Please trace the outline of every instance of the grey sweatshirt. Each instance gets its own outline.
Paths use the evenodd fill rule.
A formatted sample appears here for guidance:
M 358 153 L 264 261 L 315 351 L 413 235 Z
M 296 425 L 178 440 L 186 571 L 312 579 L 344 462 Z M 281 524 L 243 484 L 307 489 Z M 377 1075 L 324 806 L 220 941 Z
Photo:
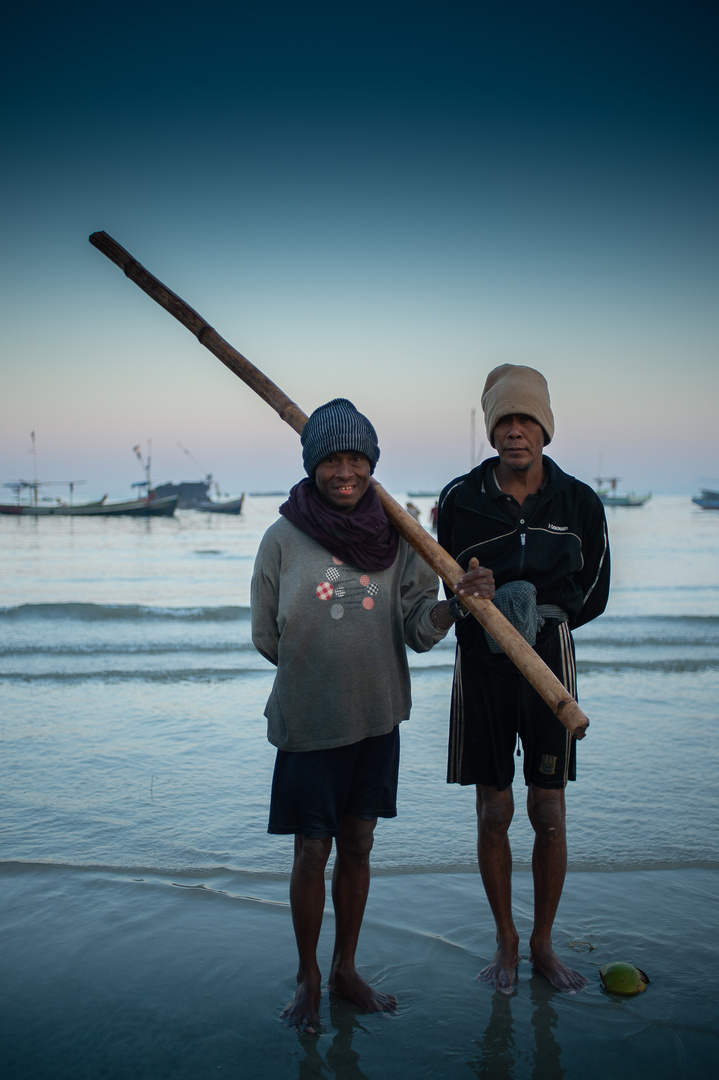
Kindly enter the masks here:
M 409 716 L 411 706 L 410 681 L 405 645 L 418 652 L 429 650 L 446 633 L 435 628 L 428 614 L 437 602 L 438 577 L 402 538 L 394 564 L 388 570 L 363 572 L 347 565 L 282 517 L 264 535 L 257 554 L 251 586 L 252 638 L 257 650 L 278 668 L 266 709 L 269 741 L 281 750 L 306 751 L 348 745 L 370 736 L 385 734 Z

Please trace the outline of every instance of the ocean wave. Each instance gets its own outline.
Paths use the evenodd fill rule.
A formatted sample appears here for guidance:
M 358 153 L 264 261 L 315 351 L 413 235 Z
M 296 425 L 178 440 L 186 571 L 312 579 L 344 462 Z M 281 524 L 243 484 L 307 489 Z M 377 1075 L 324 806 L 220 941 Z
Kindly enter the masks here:
M 577 645 L 588 644 L 624 648 L 628 646 L 715 645 L 719 644 L 719 617 L 715 616 L 628 616 L 624 618 L 603 617 L 595 622 L 579 628 L 574 634 Z
M 250 645 L 225 650 L 211 649 L 189 649 L 185 651 L 218 655 L 242 654 L 245 659 L 241 666 L 189 667 L 185 664 L 176 668 L 166 666 L 160 669 L 133 667 L 100 667 L 95 670 L 0 670 L 0 683 L 24 683 L 48 682 L 75 683 L 84 681 L 117 682 L 143 681 L 169 683 L 176 682 L 242 679 L 255 674 L 266 674 L 273 669 Z M 582 676 L 634 673 L 661 674 L 694 674 L 719 670 L 719 657 L 700 658 L 675 658 L 651 660 L 577 661 L 577 671 Z M 451 676 L 454 667 L 449 664 L 436 664 L 420 666 L 409 665 L 413 679 L 420 680 L 424 677 Z M 113 648 L 104 653 L 66 652 L 56 655 L 66 658 L 90 659 L 92 655 L 121 655 L 121 650 Z M 126 651 L 124 655 L 141 657 L 152 651 L 139 648 Z M 174 651 L 181 655 L 182 649 L 156 649 L 151 655 L 171 655 Z
M 0 683 L 21 683 L 48 682 L 75 683 L 84 681 L 117 682 L 145 681 L 169 683 L 175 682 L 243 679 L 252 674 L 266 674 L 273 669 L 249 643 L 225 647 L 147 648 L 143 646 L 77 649 L 38 650 L 34 649 L 0 652 L 0 661 L 21 663 L 42 657 L 47 659 L 68 661 L 68 669 L 50 666 L 43 670 L 29 669 L 0 670 Z M 612 674 L 645 673 L 651 675 L 697 674 L 719 670 L 719 657 L 687 658 L 600 660 L 577 660 L 577 672 L 584 677 Z M 420 685 L 424 678 L 451 677 L 454 665 L 447 663 L 413 663 L 410 656 L 410 669 L 413 679 Z M 109 657 L 117 657 L 119 665 L 123 658 L 164 657 L 171 658 L 174 653 L 179 657 L 177 666 L 165 665 L 160 668 L 143 667 L 139 665 L 111 667 L 106 664 Z M 181 658 L 194 654 L 220 657 L 236 656 L 240 663 L 223 666 L 190 666 Z M 73 659 L 86 664 L 95 657 L 106 662 L 95 669 L 71 667 Z
M 583 660 L 578 657 L 577 662 L 577 672 L 582 675 L 593 674 L 604 674 L 608 672 L 615 672 L 619 673 L 632 671 L 641 672 L 667 674 L 696 673 L 704 671 L 719 669 L 719 657 L 698 657 L 651 659 L 594 660 Z
M 666 635 L 650 634 L 644 635 L 631 633 L 624 636 L 603 636 L 597 635 L 590 638 L 586 637 L 576 642 L 577 649 L 603 648 L 613 648 L 620 649 L 654 647 L 664 649 L 675 647 L 680 648 L 715 647 L 719 646 L 719 626 L 710 632 L 704 629 L 698 630 L 696 634 L 687 634 L 680 636 L 669 627 Z
M 42 603 L 0 607 L 0 620 L 42 620 L 63 619 L 83 622 L 114 621 L 181 620 L 191 622 L 204 621 L 221 622 L 250 620 L 250 606 L 234 606 L 230 605 L 210 606 L 159 607 L 131 604 L 104 604 L 65 602 L 61 603 Z
M 93 861 L 52 860 L 15 858 L 0 861 L 0 875 L 11 874 L 70 871 L 80 874 L 94 873 L 132 877 L 137 882 L 152 881 L 173 888 L 189 888 L 220 896 L 229 896 L 240 899 L 260 899 L 243 893 L 243 887 L 262 882 L 287 882 L 291 869 L 277 870 L 266 867 L 236 867 L 224 865 L 208 865 L 189 866 L 174 863 L 170 858 L 165 865 L 149 866 L 142 861 L 104 864 Z M 696 870 L 719 871 L 719 859 L 676 858 L 608 859 L 569 861 L 568 873 L 616 874 Z M 476 865 L 456 861 L 395 863 L 386 859 L 376 861 L 372 868 L 372 877 L 476 874 Z M 531 862 L 519 860 L 512 865 L 515 872 L 531 873 Z
M 142 681 L 157 683 L 214 682 L 245 678 L 249 676 L 266 675 L 269 665 L 258 656 L 258 665 L 240 668 L 204 668 L 173 670 L 141 670 L 107 669 L 91 671 L 0 672 L 0 682 L 31 683 L 45 682 L 76 683 L 85 681 L 115 683 L 121 682 Z
M 29 603 L 0 606 L 0 620 L 14 621 L 66 619 L 80 622 L 168 620 L 193 622 L 202 621 L 214 622 L 243 621 L 250 619 L 250 605 L 184 605 L 176 607 L 141 604 L 116 604 L 66 601 L 51 603 Z M 695 631 L 709 642 L 719 640 L 719 616 L 709 615 L 630 615 L 621 617 L 604 615 L 599 620 L 576 631 L 577 640 L 598 641 L 609 644 L 618 643 L 622 645 L 629 643 L 666 644 L 675 639 L 680 644 L 688 639 L 687 631 Z
M 0 658 L 31 658 L 35 656 L 65 658 L 87 658 L 93 656 L 159 656 L 177 654 L 215 654 L 256 653 L 255 647 L 249 640 L 243 641 L 232 640 L 225 642 L 218 642 L 207 644 L 192 642 L 180 643 L 168 642 L 164 644 L 158 643 L 134 642 L 126 644 L 112 643 L 101 644 L 96 642 L 76 645 L 17 645 L 6 649 L 0 648 Z
M 230 879 L 240 877 L 251 879 L 285 880 L 289 872 L 260 869 L 241 869 L 221 864 L 210 863 L 194 866 L 183 865 L 170 860 L 161 865 L 149 865 L 145 862 L 127 860 L 117 863 L 102 863 L 89 859 L 85 861 L 66 859 L 27 859 L 19 858 L 0 859 L 0 873 L 32 873 L 36 871 L 73 871 L 124 875 L 131 874 L 138 880 L 160 874 L 166 884 L 175 886 L 186 883 L 180 879 L 186 878 L 189 886 L 200 887 L 195 880 L 222 877 Z M 170 881 L 170 877 L 179 879 Z

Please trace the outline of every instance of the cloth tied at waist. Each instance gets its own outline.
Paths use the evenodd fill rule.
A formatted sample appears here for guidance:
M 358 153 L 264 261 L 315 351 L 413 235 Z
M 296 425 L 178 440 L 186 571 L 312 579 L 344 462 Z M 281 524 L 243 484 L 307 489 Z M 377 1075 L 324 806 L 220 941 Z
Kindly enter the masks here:
M 507 583 L 496 590 L 493 602 L 497 608 L 531 646 L 535 644 L 538 632 L 543 628 L 546 618 L 553 618 L 563 622 L 568 620 L 567 613 L 560 607 L 551 604 L 537 605 L 537 595 L 535 586 L 528 581 L 518 580 Z M 485 629 L 484 633 L 490 650 L 494 653 L 502 653 L 503 649 Z

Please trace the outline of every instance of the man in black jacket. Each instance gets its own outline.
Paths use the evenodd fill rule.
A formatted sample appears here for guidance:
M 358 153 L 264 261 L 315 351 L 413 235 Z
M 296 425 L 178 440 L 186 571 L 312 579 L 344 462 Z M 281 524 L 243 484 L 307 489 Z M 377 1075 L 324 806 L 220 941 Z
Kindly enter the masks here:
M 591 488 L 565 473 L 542 452 L 555 433 L 546 379 L 532 368 L 505 364 L 489 373 L 482 398 L 488 440 L 499 454 L 446 486 L 439 500 L 438 541 L 467 571 L 458 587 L 458 595 L 472 595 L 493 576 L 497 592 L 494 600 L 576 698 L 576 671 L 571 630 L 603 613 L 609 593 L 609 550 L 603 505 Z M 492 962 L 477 977 L 507 995 L 513 992 L 519 955 L 511 902 L 511 852 L 507 833 L 513 816 L 514 749 L 521 739 L 528 813 L 535 835 L 532 861 L 534 884 L 534 923 L 530 941 L 529 962 L 557 989 L 570 992 L 582 988 L 588 980 L 562 963 L 553 948 L 551 933 L 566 874 L 565 785 L 575 778 L 576 744 L 554 714 L 475 619 L 467 616 L 457 624 L 457 655 L 451 707 L 448 782 L 477 785 L 479 868 L 497 929 L 497 948 Z

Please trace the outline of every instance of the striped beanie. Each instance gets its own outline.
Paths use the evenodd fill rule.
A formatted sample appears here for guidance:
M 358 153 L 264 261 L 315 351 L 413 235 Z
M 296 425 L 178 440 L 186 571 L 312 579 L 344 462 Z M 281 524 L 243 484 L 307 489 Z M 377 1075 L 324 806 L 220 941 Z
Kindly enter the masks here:
M 359 452 L 368 458 L 373 472 L 380 455 L 376 432 L 369 420 L 347 399 L 337 398 L 317 408 L 309 417 L 301 434 L 304 468 L 310 478 L 314 476 L 315 469 L 320 462 L 333 453 L 345 451 Z
M 527 415 L 540 424 L 544 431 L 544 444 L 551 442 L 555 428 L 546 378 L 538 371 L 526 366 L 506 364 L 493 369 L 487 377 L 481 400 L 489 442 L 494 448 L 493 432 L 498 422 L 504 417 L 519 414 Z

